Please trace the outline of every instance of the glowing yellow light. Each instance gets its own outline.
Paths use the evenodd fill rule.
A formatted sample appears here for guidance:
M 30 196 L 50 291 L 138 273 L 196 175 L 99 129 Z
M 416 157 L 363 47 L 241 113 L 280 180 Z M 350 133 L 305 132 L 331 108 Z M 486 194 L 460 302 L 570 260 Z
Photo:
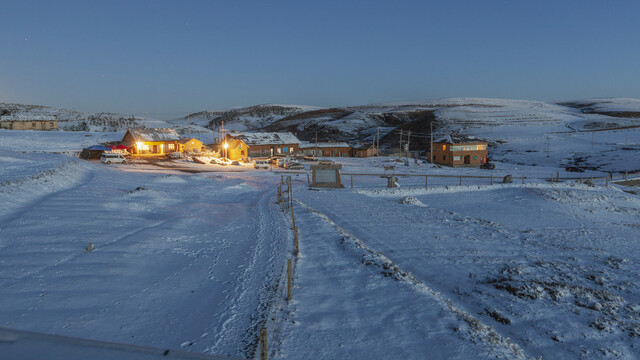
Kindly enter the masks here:
M 143 144 L 143 142 L 137 142 L 136 145 L 137 148 L 140 149 L 142 148 Z
M 442 145 L 442 150 L 445 151 L 446 151 L 446 145 Z
M 224 146 L 224 149 L 228 149 L 228 143 L 225 142 L 223 146 Z

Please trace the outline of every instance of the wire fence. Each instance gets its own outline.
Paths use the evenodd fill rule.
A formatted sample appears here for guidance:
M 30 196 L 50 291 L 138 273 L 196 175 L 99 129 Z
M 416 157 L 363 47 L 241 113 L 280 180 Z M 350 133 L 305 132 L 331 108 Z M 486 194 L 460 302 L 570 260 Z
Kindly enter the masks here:
M 513 175 L 509 174 L 501 175 L 495 175 L 491 174 L 487 176 L 473 175 L 449 175 L 433 174 L 371 173 L 341 173 L 341 179 L 343 184 L 348 185 L 354 189 L 356 181 L 359 177 L 380 178 L 387 182 L 387 187 L 394 187 L 399 185 L 397 178 L 406 178 L 408 185 L 417 186 L 423 186 L 428 189 L 431 186 L 470 185 L 508 183 L 519 183 L 550 182 L 550 183 L 571 181 L 590 184 L 603 183 L 608 186 L 610 182 L 621 181 L 630 181 L 630 179 L 640 174 L 640 172 L 635 172 L 631 173 L 627 172 L 619 175 L 595 176 L 586 176 L 582 175 L 573 177 L 560 177 L 559 171 L 547 177 L 536 177 L 521 175 Z M 368 187 L 380 184 L 376 181 L 367 181 L 364 185 Z M 424 178 L 424 181 L 416 180 Z
M 299 252 L 299 234 L 298 229 L 295 223 L 295 214 L 293 204 L 293 192 L 291 175 L 286 177 L 282 176 L 276 192 L 276 202 L 286 219 L 290 216 L 291 231 L 293 242 L 288 241 L 286 246 L 288 255 L 286 260 L 282 266 L 276 288 L 274 292 L 274 300 L 272 304 L 266 324 L 260 331 L 259 344 L 260 348 L 259 353 L 259 360 L 265 360 L 276 355 L 277 351 L 284 339 L 283 329 L 287 319 L 289 318 L 289 310 L 288 305 L 293 296 L 293 279 L 298 258 Z

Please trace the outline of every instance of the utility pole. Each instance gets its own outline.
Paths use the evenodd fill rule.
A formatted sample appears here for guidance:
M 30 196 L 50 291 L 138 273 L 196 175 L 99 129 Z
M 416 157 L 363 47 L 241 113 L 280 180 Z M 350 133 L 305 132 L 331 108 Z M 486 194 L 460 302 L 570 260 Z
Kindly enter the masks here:
M 402 154 L 402 145 L 403 135 L 403 131 L 401 128 L 400 135 L 400 144 L 399 142 L 400 157 Z
M 408 138 L 406 146 L 406 150 L 407 160 L 407 162 L 409 157 L 410 151 L 410 140 L 411 132 L 409 129 L 408 134 Z
M 548 135 L 547 137 L 547 158 L 551 157 L 550 156 L 550 140 Z
M 318 140 L 317 129 L 315 132 L 315 140 L 316 146 L 314 154 L 317 158 L 318 154 Z
M 429 162 L 432 163 L 433 163 L 434 154 L 433 141 L 433 120 L 430 120 L 430 133 L 429 131 L 430 137 L 430 144 L 429 148 L 430 156 Z
M 375 152 L 375 156 L 379 156 L 379 136 L 380 130 L 378 126 L 377 131 L 376 141 Z

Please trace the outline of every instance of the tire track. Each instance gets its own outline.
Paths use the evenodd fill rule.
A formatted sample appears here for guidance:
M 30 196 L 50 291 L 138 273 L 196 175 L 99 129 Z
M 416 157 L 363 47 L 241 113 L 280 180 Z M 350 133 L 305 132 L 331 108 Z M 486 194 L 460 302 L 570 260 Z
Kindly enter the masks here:
M 334 228 L 339 235 L 343 237 L 342 242 L 344 246 L 348 247 L 362 258 L 361 263 L 367 266 L 377 267 L 384 276 L 391 277 L 410 286 L 418 293 L 432 297 L 446 309 L 468 324 L 475 337 L 481 341 L 498 356 L 510 359 L 531 359 L 518 344 L 500 334 L 491 326 L 485 324 L 466 311 L 460 308 L 448 298 L 416 278 L 410 273 L 404 271 L 383 254 L 370 248 L 361 240 L 347 231 L 332 220 L 325 214 L 298 200 L 294 200 L 298 205 L 315 215 Z

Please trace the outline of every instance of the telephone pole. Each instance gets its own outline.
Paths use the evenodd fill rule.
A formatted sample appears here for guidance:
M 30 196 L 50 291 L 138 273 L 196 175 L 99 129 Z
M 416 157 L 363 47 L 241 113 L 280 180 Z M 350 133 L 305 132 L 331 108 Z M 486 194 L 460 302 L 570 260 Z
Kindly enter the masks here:
M 400 135 L 400 141 L 399 146 L 400 156 L 402 156 L 402 145 L 403 135 L 403 131 L 401 128 Z
M 411 132 L 409 129 L 407 138 L 408 138 L 406 146 L 406 152 L 407 162 L 409 157 L 410 151 L 410 140 Z
M 377 131 L 376 141 L 375 152 L 375 156 L 379 156 L 379 135 L 380 131 L 378 126 Z
M 434 122 L 430 121 L 430 153 L 430 163 L 433 163 L 433 123 Z

